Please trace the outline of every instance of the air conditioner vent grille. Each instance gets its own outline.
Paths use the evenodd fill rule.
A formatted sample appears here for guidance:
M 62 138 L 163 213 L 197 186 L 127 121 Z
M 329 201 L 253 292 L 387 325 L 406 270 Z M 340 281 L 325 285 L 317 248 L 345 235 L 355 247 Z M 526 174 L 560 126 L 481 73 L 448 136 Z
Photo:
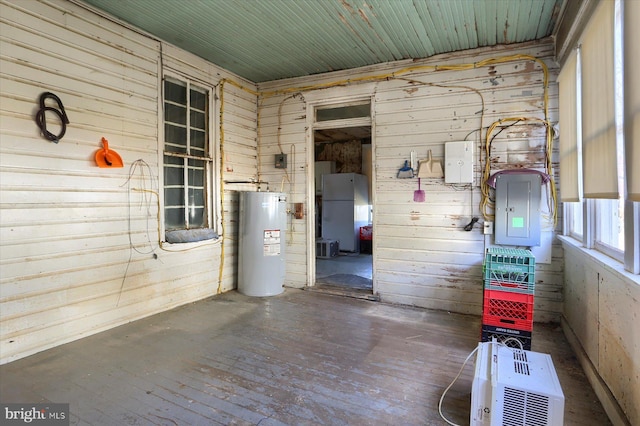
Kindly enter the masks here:
M 520 390 L 509 388 L 508 387 L 504 389 L 504 398 L 503 419 L 502 426 L 520 426 L 524 425 L 524 410 L 521 409 L 525 404 L 525 392 Z
M 525 351 L 521 350 L 512 350 L 513 356 L 515 360 L 518 360 L 524 362 L 528 362 L 527 356 Z
M 529 364 L 517 361 L 514 364 L 514 369 L 515 373 L 525 375 L 530 375 Z
M 548 420 L 549 398 L 546 396 L 507 387 L 504 388 L 504 405 L 502 426 L 544 426 L 548 424 Z
M 530 375 L 530 371 L 527 356 L 525 351 L 519 350 L 513 350 L 514 366 L 514 372 L 518 374 L 526 375 Z

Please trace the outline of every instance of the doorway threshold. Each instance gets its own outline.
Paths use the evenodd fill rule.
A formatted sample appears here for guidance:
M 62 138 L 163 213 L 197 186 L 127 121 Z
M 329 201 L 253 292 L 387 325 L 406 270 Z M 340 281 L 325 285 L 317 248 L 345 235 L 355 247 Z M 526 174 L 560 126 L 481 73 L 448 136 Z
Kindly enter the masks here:
M 305 290 L 316 292 L 360 299 L 372 301 L 380 301 L 379 296 L 373 294 L 371 289 L 367 289 L 348 287 L 337 285 L 318 282 L 313 286 L 309 286 L 305 287 Z

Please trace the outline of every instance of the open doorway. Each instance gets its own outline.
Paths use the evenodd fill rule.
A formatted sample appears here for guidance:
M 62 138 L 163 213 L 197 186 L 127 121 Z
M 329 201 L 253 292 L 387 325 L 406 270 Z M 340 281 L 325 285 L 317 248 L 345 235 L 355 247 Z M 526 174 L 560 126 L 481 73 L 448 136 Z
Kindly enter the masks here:
M 358 126 L 333 128 L 325 126 L 314 130 L 315 213 L 316 254 L 316 289 L 336 290 L 353 295 L 373 295 L 372 257 L 373 253 L 372 228 L 373 219 L 372 192 L 372 165 L 371 124 Z

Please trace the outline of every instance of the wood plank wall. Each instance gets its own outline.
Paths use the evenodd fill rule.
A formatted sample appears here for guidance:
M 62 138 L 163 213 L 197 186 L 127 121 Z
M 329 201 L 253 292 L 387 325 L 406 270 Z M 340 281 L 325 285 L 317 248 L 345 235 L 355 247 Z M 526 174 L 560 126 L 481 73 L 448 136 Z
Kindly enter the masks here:
M 292 199 L 306 203 L 308 214 L 304 220 L 291 220 L 296 229 L 288 253 L 293 255 L 288 264 L 288 285 L 302 287 L 308 283 L 309 241 L 312 235 L 306 222 L 313 220 L 313 205 L 309 203 L 310 188 L 306 181 L 313 179 L 311 150 L 312 105 L 371 97 L 374 107 L 373 127 L 374 195 L 374 291 L 385 301 L 474 314 L 481 314 L 482 292 L 482 261 L 485 248 L 492 244 L 492 239 L 482 234 L 482 215 L 479 209 L 481 169 L 479 162 L 475 163 L 475 183 L 472 187 L 445 185 L 442 179 L 424 179 L 421 186 L 426 191 L 426 203 L 413 202 L 417 179 L 396 179 L 397 171 L 415 150 L 419 158 L 426 158 L 429 148 L 435 157 L 443 158 L 445 142 L 468 139 L 475 142 L 475 157 L 484 163 L 479 135 L 481 103 L 477 90 L 481 93 L 485 103 L 484 127 L 506 117 L 543 117 L 543 75 L 540 65 L 532 61 L 522 60 L 462 71 L 418 71 L 382 81 L 359 84 L 343 83 L 348 79 L 392 73 L 408 66 L 466 64 L 489 58 L 518 54 L 527 54 L 543 59 L 550 69 L 550 119 L 555 122 L 557 118 L 556 66 L 553 61 L 553 45 L 550 39 L 540 42 L 468 51 L 438 56 L 424 61 L 402 62 L 316 76 L 262 84 L 259 90 L 266 92 L 344 81 L 339 86 L 300 92 L 299 97 L 280 106 L 285 95 L 267 97 L 261 101 L 260 130 L 261 175 L 277 181 L 284 173 L 274 168 L 270 159 L 277 150 L 296 152 L 296 157 L 287 173 L 295 175 L 295 185 L 285 186 Z M 519 123 L 502 131 L 493 141 L 491 156 L 492 171 L 527 167 L 544 169 L 544 128 Z M 536 266 L 535 321 L 559 321 L 562 303 L 562 250 L 554 235 L 560 227 L 543 220 L 545 230 L 553 233 L 552 262 Z M 472 233 L 461 230 L 473 217 L 481 218 Z M 557 169 L 556 147 L 554 143 L 552 160 Z M 280 148 L 275 140 L 280 126 Z
M 141 185 L 157 192 L 161 178 L 159 146 L 161 68 L 197 79 L 215 92 L 221 78 L 232 78 L 251 88 L 252 84 L 173 46 L 161 43 L 65 0 L 1 1 L 0 33 L 0 89 L 2 97 L 0 115 L 0 178 L 2 219 L 0 223 L 0 313 L 1 319 L 0 364 L 235 287 L 234 217 L 237 213 L 236 188 L 226 186 L 224 204 L 217 220 L 224 214 L 226 229 L 223 281 L 219 282 L 221 242 L 179 248 L 159 247 L 157 195 L 130 190 Z M 257 169 L 256 126 L 256 96 L 229 86 L 225 89 L 227 170 L 212 177 L 216 188 L 220 180 L 255 178 Z M 40 94 L 49 90 L 61 98 L 70 120 L 65 136 L 57 144 L 44 140 L 34 122 Z M 124 160 L 124 169 L 99 169 L 92 158 L 104 135 Z M 131 165 L 140 158 L 150 168 L 144 179 L 137 168 L 131 185 L 127 185 Z M 60 127 L 49 117 L 49 129 L 56 134 Z
M 599 254 L 594 257 L 592 253 L 586 255 L 583 248 L 567 240 L 564 245 L 565 251 L 565 285 L 564 326 L 568 327 L 579 343 L 574 349 L 577 354 L 584 353 L 588 359 L 587 363 L 579 356 L 587 375 L 594 369 L 599 377 L 592 384 L 607 410 L 617 402 L 632 426 L 640 423 L 640 366 L 637 362 L 640 358 L 640 342 L 637 338 L 638 320 L 640 316 L 640 287 L 634 277 L 621 269 L 617 270 L 607 265 L 606 256 Z M 606 402 L 610 392 L 613 397 L 610 405 Z M 610 414 L 611 419 L 617 418 Z
M 209 63 L 64 0 L 2 1 L 0 84 L 2 99 L 0 129 L 0 184 L 2 195 L 0 300 L 2 317 L 0 362 L 5 362 L 235 287 L 238 190 L 255 190 L 258 185 L 231 183 L 252 180 L 269 182 L 260 188 L 287 192 L 290 203 L 304 202 L 307 214 L 304 219 L 288 219 L 286 286 L 301 287 L 309 283 L 313 267 L 309 261 L 313 186 L 309 104 L 368 98 L 374 102 L 373 136 L 375 218 L 374 289 L 386 301 L 479 314 L 481 301 L 480 265 L 484 248 L 490 243 L 478 230 L 468 233 L 459 230 L 478 210 L 479 192 L 445 186 L 440 182 L 425 182 L 427 202 L 419 205 L 411 200 L 416 180 L 398 181 L 394 174 L 413 149 L 423 158 L 430 147 L 436 156 L 442 156 L 444 142 L 468 138 L 477 141 L 479 101 L 473 91 L 444 89 L 400 80 L 345 86 L 260 99 L 231 85 L 225 85 L 225 135 L 222 173 L 215 173 L 214 182 L 223 181 L 223 200 L 216 219 L 224 218 L 225 242 L 192 247 L 187 251 L 170 251 L 158 248 L 157 199 L 127 189 L 129 166 L 140 158 L 148 166 L 155 181 L 135 176 L 133 182 L 157 189 L 160 179 L 158 141 L 159 136 L 161 67 L 194 78 L 218 91 L 221 79 L 231 78 L 250 88 L 255 86 Z M 531 61 L 519 61 L 476 70 L 414 73 L 406 76 L 426 83 L 465 85 L 479 89 L 485 98 L 485 123 L 510 115 L 541 115 L 541 71 Z M 416 64 L 469 63 L 490 57 L 525 52 L 545 59 L 553 70 L 551 41 L 443 55 L 421 62 L 403 62 L 262 85 L 265 90 L 334 81 L 359 75 L 374 75 Z M 514 126 L 496 138 L 492 160 L 496 168 L 542 165 L 542 133 L 526 126 Z M 536 321 L 558 320 L 562 298 L 562 254 L 554 240 L 552 264 L 537 266 Z M 57 145 L 42 138 L 33 121 L 40 93 L 50 90 L 62 98 L 70 120 L 66 135 Z M 126 168 L 105 170 L 94 166 L 93 157 L 103 135 L 124 159 Z M 273 155 L 282 152 L 290 155 L 287 173 L 273 166 Z M 552 120 L 555 116 L 556 92 L 553 83 L 550 90 Z M 219 282 L 220 261 L 225 266 Z

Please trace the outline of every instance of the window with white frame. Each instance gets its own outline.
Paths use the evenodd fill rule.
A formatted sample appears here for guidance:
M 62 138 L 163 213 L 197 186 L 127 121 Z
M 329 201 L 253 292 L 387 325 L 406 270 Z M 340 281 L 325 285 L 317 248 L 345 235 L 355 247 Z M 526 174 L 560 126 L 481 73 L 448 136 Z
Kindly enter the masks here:
M 583 33 L 575 64 L 570 56 L 562 69 L 558 80 L 560 85 L 561 183 L 568 182 L 570 196 L 565 197 L 565 217 L 567 234 L 582 241 L 585 247 L 595 249 L 621 262 L 638 256 L 625 256 L 625 251 L 634 250 L 633 238 L 638 234 L 637 229 L 625 229 L 625 210 L 632 206 L 633 196 L 625 189 L 633 187 L 626 182 L 633 170 L 628 167 L 634 163 L 625 157 L 631 154 L 628 147 L 633 145 L 630 135 L 625 133 L 625 123 L 630 111 L 626 111 L 623 99 L 628 94 L 622 79 L 630 77 L 629 73 L 623 74 L 624 64 L 628 58 L 624 56 L 623 45 L 622 23 L 625 12 L 620 1 L 601 2 Z M 573 152 L 577 153 L 577 167 L 571 164 Z M 637 270 L 639 265 L 625 264 L 628 270 Z M 563 179 L 562 158 L 568 159 Z M 593 202 L 576 201 L 583 198 L 592 198 Z M 640 225 L 632 221 L 626 221 L 634 228 Z M 575 85 L 577 94 L 569 93 Z
M 164 223 L 165 231 L 174 231 L 212 228 L 213 218 L 213 203 L 212 182 L 213 162 L 210 143 L 210 90 L 185 79 L 166 77 L 163 84 L 164 104 L 164 138 L 163 157 L 164 191 Z
M 594 244 L 597 249 L 620 261 L 624 260 L 624 200 L 623 196 L 625 187 L 623 118 L 622 114 L 623 108 L 622 73 L 622 24 L 621 9 L 618 4 L 614 7 L 613 20 L 613 61 L 612 65 L 613 81 L 613 101 L 615 120 L 615 160 L 617 173 L 616 178 L 618 198 L 614 199 L 597 199 L 594 205 L 595 237 Z

